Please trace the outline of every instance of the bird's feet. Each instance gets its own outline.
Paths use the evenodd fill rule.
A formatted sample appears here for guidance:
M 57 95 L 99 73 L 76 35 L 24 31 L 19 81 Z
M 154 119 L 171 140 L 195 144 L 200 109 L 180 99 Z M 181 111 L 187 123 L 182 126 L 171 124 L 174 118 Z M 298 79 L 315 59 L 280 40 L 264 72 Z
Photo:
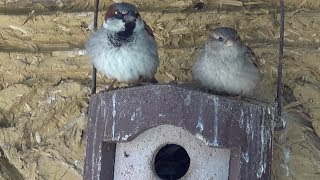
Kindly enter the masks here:
M 241 100 L 242 98 L 242 96 L 240 95 L 236 95 L 238 96 L 231 96 L 231 98 L 237 100 Z
M 155 83 L 147 82 L 140 82 L 135 85 L 136 86 L 145 86 L 152 85 Z
M 215 91 L 207 88 L 201 88 L 202 91 L 209 94 L 220 94 Z
M 213 90 L 209 89 L 203 89 L 203 91 L 210 94 L 214 94 L 222 96 L 229 97 L 235 100 L 241 100 L 242 98 L 242 96 L 240 95 L 232 95 L 224 93 L 219 93 Z
M 159 82 L 154 78 L 152 78 L 152 79 L 147 81 L 145 80 L 141 77 L 140 78 L 139 82 L 136 83 L 132 85 L 133 87 L 136 86 L 146 86 L 156 84 Z

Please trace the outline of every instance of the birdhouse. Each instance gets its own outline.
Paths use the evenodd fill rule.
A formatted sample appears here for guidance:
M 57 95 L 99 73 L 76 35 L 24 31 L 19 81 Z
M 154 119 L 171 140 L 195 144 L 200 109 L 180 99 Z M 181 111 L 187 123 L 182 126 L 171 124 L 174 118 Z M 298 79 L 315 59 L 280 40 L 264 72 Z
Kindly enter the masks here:
M 251 103 L 226 97 L 210 94 L 178 85 L 150 85 L 116 90 L 93 95 L 90 102 L 87 146 L 84 173 L 84 179 L 89 180 L 105 179 L 110 180 L 115 179 L 119 180 L 146 179 L 220 179 L 238 180 L 259 179 L 270 179 L 270 171 L 272 155 L 272 143 L 273 127 L 272 108 L 262 103 Z

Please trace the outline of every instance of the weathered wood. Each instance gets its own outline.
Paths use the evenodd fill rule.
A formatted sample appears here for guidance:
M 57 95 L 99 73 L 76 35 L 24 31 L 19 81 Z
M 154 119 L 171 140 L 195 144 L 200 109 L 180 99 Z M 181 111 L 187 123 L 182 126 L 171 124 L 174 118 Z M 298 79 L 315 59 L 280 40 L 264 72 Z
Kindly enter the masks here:
M 194 11 L 195 12 L 203 7 L 207 10 L 212 10 L 217 9 L 235 11 L 246 9 L 258 9 L 262 8 L 269 9 L 273 9 L 277 10 L 279 6 L 279 2 L 274 0 L 224 0 L 214 1 L 206 0 L 202 1 L 203 5 L 199 4 L 200 0 L 166 0 L 158 1 L 136 0 L 127 0 L 126 2 L 132 3 L 136 5 L 140 10 L 145 11 L 156 11 L 173 12 L 182 11 L 186 10 L 190 12 Z M 37 13 L 52 13 L 56 11 L 76 12 L 87 11 L 93 11 L 94 7 L 94 0 L 25 0 L 16 0 L 12 1 L 4 0 L 0 0 L 0 11 L 4 13 L 11 14 L 25 14 L 30 12 L 33 10 Z M 287 0 L 286 0 L 285 5 L 286 9 L 297 10 L 295 9 L 305 8 L 316 9 L 320 8 L 320 1 Z M 104 10 L 109 5 L 114 2 L 111 0 L 100 0 L 100 10 Z
M 70 52 L 63 52 L 41 53 L 14 53 L 4 52 L 0 53 L 0 67 L 1 65 L 0 72 L 0 83 L 11 84 L 22 82 L 31 83 L 40 79 L 52 82 L 59 82 L 63 78 L 67 78 L 84 79 L 89 78 L 90 66 L 85 56 L 81 56 L 79 52 Z
M 249 12 L 220 12 L 214 11 L 210 12 L 190 13 L 141 13 L 146 21 L 153 29 L 159 47 L 176 48 L 197 47 L 202 44 L 207 37 L 207 33 L 210 28 L 221 26 L 226 26 L 235 27 L 246 42 L 264 43 L 269 44 L 278 44 L 279 33 L 277 21 L 272 14 L 260 10 Z M 49 15 L 42 15 L 36 16 L 26 21 L 29 16 L 0 15 L 0 23 L 2 28 L 0 30 L 0 49 L 3 51 L 19 51 L 36 52 L 64 50 L 71 50 L 75 48 L 83 48 L 86 41 L 91 32 L 93 24 L 93 13 L 85 13 L 60 13 Z M 318 34 L 320 30 L 320 18 L 318 10 L 313 12 L 293 12 L 287 13 L 285 25 L 285 42 L 286 46 L 306 47 L 310 48 L 319 46 L 320 42 Z M 99 17 L 99 26 L 102 22 L 102 15 L 100 12 Z

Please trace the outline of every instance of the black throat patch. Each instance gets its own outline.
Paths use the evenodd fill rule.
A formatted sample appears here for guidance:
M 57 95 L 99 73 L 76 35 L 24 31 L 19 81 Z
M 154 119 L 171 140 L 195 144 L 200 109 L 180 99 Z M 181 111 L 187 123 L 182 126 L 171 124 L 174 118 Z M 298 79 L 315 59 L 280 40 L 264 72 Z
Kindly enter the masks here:
M 115 35 L 109 36 L 109 38 L 111 42 L 115 47 L 119 47 L 124 44 L 132 41 L 133 30 L 134 30 L 136 24 L 134 20 L 133 22 L 125 23 L 125 30 L 117 33 Z

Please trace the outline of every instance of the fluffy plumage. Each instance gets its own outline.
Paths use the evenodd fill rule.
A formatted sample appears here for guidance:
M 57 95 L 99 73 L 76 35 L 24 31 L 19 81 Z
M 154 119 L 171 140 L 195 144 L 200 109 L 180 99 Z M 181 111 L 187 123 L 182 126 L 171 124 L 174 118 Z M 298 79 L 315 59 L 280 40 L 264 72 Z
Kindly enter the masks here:
M 93 33 L 86 44 L 87 52 L 92 63 L 97 70 L 111 79 L 115 79 L 121 82 L 130 83 L 135 83 L 141 80 L 146 81 L 150 81 L 153 79 L 159 64 L 157 46 L 150 28 L 146 24 L 140 16 L 136 7 L 127 3 L 115 3 L 109 7 L 106 13 L 104 22 L 101 29 Z
M 199 51 L 197 59 L 192 68 L 192 75 L 194 80 L 198 82 L 204 87 L 219 93 L 234 95 L 247 95 L 254 89 L 261 78 L 261 74 L 256 64 L 255 56 L 252 50 L 242 42 L 235 29 L 225 27 L 221 27 L 210 32 L 208 40 L 203 48 Z

